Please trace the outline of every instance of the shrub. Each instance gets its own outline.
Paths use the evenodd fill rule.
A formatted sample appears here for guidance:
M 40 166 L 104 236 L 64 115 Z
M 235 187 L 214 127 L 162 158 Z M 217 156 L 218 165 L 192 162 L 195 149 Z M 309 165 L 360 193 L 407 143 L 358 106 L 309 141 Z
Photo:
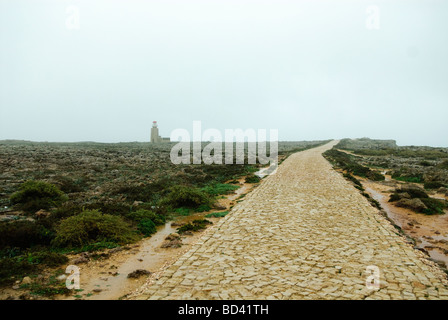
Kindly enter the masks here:
M 46 182 L 40 181 L 29 180 L 24 183 L 19 187 L 19 191 L 15 192 L 10 198 L 11 204 L 20 204 L 23 210 L 29 212 L 33 212 L 37 211 L 41 209 L 48 209 L 55 206 L 59 206 L 62 202 L 66 200 L 67 198 L 64 193 L 55 186 Z
M 380 173 L 376 171 L 370 170 L 366 175 L 370 180 L 377 181 L 383 181 L 385 180 L 385 176 Z
M 340 151 L 333 149 L 328 150 L 323 154 L 327 160 L 328 160 L 334 165 L 354 175 L 371 179 L 371 180 L 378 181 L 385 180 L 385 177 L 381 174 L 366 167 L 357 163 L 359 157 L 352 156 Z
M 217 183 L 215 184 L 206 186 L 206 187 L 201 188 L 201 191 L 205 192 L 210 195 L 213 196 L 227 194 L 231 193 L 240 187 L 237 185 L 227 184 Z
M 138 223 L 145 219 L 153 220 L 152 221 L 156 226 L 161 225 L 165 223 L 166 219 L 164 215 L 156 214 L 155 212 L 148 210 L 143 209 L 139 209 L 139 210 L 130 213 L 125 217 L 127 218 Z
M 429 215 L 436 214 L 444 214 L 444 210 L 447 206 L 445 201 L 432 198 L 421 198 L 420 200 L 426 205 L 427 209 L 423 210 L 424 213 Z
M 162 199 L 160 204 L 163 206 L 169 206 L 173 208 L 178 208 L 182 207 L 189 208 L 196 208 L 202 205 L 211 205 L 211 199 L 209 195 L 203 191 L 199 190 L 200 189 L 184 186 L 176 186 L 171 188 L 169 194 Z
M 427 198 L 429 197 L 427 193 L 423 190 L 419 188 L 415 187 L 406 187 L 406 186 L 399 189 L 397 189 L 396 192 L 401 193 L 408 193 L 411 197 L 412 198 Z
M 52 233 L 38 222 L 25 220 L 17 220 L 19 221 L 8 222 L 4 222 L 0 223 L 0 249 L 7 247 L 15 247 L 23 249 L 38 245 L 48 245 L 52 239 Z
M 53 180 L 55 185 L 62 191 L 66 193 L 73 193 L 80 192 L 85 190 L 87 186 L 85 179 L 81 178 L 79 178 L 75 180 L 66 176 L 57 176 L 52 179 Z
M 245 178 L 245 182 L 248 183 L 256 183 L 260 182 L 261 179 L 257 176 L 253 174 L 250 175 L 249 175 Z
M 227 211 L 223 211 L 225 212 L 215 212 L 205 215 L 206 218 L 215 217 L 217 218 L 226 216 L 229 212 Z
M 362 189 L 359 190 L 364 190 L 364 188 L 362 186 L 361 182 L 359 180 L 349 173 L 344 173 L 343 176 L 347 179 L 351 181 L 356 185 Z
M 192 209 L 186 208 L 180 207 L 182 208 L 178 208 L 174 210 L 174 212 L 182 216 L 186 216 L 190 215 L 193 211 Z
M 198 219 L 184 225 L 178 228 L 177 231 L 180 234 L 189 231 L 198 231 L 203 229 L 207 227 L 205 226 L 212 223 L 208 220 L 204 219 Z
M 122 202 L 114 201 L 100 201 L 91 203 L 85 205 L 85 209 L 88 210 L 97 210 L 105 214 L 118 215 L 124 216 L 128 214 L 131 210 L 131 207 L 127 204 Z
M 396 180 L 407 182 L 414 183 L 421 183 L 422 181 L 423 180 L 419 177 L 413 176 L 394 176 L 396 177 L 392 177 Z
M 442 169 L 447 169 L 448 171 L 448 160 L 446 160 L 436 166 L 439 168 Z
M 56 228 L 56 236 L 52 243 L 55 247 L 79 247 L 90 244 L 103 241 L 116 243 L 121 245 L 136 241 L 138 238 L 131 226 L 120 217 L 107 214 L 102 214 L 100 211 L 94 210 L 84 211 L 78 215 L 63 219 Z
M 445 187 L 445 184 L 441 183 L 442 182 L 433 181 L 429 181 L 424 183 L 424 188 L 427 189 L 437 189 L 441 187 Z
M 196 209 L 197 212 L 205 212 L 211 210 L 211 206 L 210 206 L 206 204 L 202 205 L 201 205 L 198 207 Z
M 37 268 L 36 266 L 28 262 L 28 261 L 16 258 L 0 258 L 0 284 L 8 284 L 14 281 L 14 279 L 20 278 L 29 273 L 34 272 Z
M 156 231 L 156 226 L 152 220 L 150 219 L 143 219 L 139 222 L 138 227 L 139 231 L 146 237 L 151 235 L 155 233 Z
M 42 252 L 33 253 L 29 253 L 27 256 L 27 261 L 32 264 L 42 264 L 46 265 L 50 267 L 56 267 L 60 265 L 68 262 L 68 258 L 65 255 L 53 252 L 41 251 Z

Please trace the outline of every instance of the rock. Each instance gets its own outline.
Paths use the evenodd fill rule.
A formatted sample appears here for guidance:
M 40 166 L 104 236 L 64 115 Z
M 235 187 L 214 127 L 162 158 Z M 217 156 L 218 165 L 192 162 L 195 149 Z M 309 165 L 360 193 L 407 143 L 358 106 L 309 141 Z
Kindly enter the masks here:
M 425 211 L 423 210 L 427 209 L 426 205 L 419 199 L 417 198 L 413 198 L 415 199 L 401 199 L 394 204 L 399 207 L 409 208 L 415 211 L 420 212 Z
M 129 273 L 127 277 L 130 278 L 138 278 L 145 275 L 150 275 L 151 273 L 152 272 L 142 269 L 138 269 L 134 271 L 130 273 Z
M 173 240 L 180 239 L 180 235 L 177 233 L 173 233 L 169 235 L 165 238 L 165 240 L 169 240 L 169 241 Z
M 441 194 L 445 194 L 448 193 L 448 189 L 444 187 L 440 187 L 437 192 Z
M 19 285 L 16 285 L 12 286 L 13 291 L 14 290 L 16 290 L 20 289 L 20 286 Z
M 397 193 L 406 193 L 412 198 L 428 198 L 428 195 L 425 190 L 417 186 L 413 185 L 403 185 L 401 188 L 396 190 Z
M 85 257 L 80 257 L 76 258 L 73 262 L 73 264 L 80 264 L 89 262 L 89 259 Z
M 117 247 L 112 249 L 111 250 L 110 248 L 109 253 L 114 253 L 119 252 L 124 250 L 124 248 L 122 247 Z
M 32 279 L 29 277 L 27 276 L 23 278 L 21 284 L 30 284 L 32 283 Z
M 172 222 L 171 225 L 173 227 L 179 226 L 179 227 L 184 225 L 184 223 Z
M 182 246 L 182 243 L 180 239 L 176 239 L 168 241 L 167 241 L 161 245 L 161 248 L 178 248 Z
M 97 293 L 102 292 L 102 289 L 98 288 L 96 288 L 92 290 L 93 292 Z
M 58 275 L 57 280 L 62 281 L 66 279 L 67 277 L 67 275 L 63 274 L 59 276 Z
M 227 208 L 226 206 L 219 203 L 215 203 L 217 204 L 214 204 L 214 208 L 218 210 L 226 210 Z
M 48 217 L 50 214 L 51 213 L 43 209 L 40 210 L 35 213 L 36 218 L 39 219 Z
M 86 263 L 90 260 L 90 254 L 88 252 L 84 252 L 80 254 L 80 256 L 73 261 L 73 264 L 77 264 Z
M 411 195 L 409 193 L 405 192 L 401 193 L 399 195 L 401 199 L 411 199 Z

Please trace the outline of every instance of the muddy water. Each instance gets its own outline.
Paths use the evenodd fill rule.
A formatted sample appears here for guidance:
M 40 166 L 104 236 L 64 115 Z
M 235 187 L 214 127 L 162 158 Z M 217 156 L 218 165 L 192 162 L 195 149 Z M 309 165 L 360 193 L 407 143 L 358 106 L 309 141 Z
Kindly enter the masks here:
M 77 294 L 84 299 L 115 300 L 121 297 L 135 289 L 144 282 L 144 279 L 130 279 L 126 276 L 137 269 L 142 269 L 150 271 L 154 271 L 162 266 L 166 260 L 173 256 L 173 250 L 160 248 L 166 237 L 171 233 L 175 233 L 177 227 L 173 227 L 170 222 L 158 228 L 157 232 L 151 237 L 140 242 L 138 246 L 133 247 L 129 250 L 124 251 L 114 254 L 108 259 L 103 261 L 99 260 L 91 263 L 79 265 L 80 271 L 80 286 L 83 291 Z M 75 296 L 59 297 L 62 299 L 75 299 Z M 184 243 L 188 243 L 188 239 L 183 239 Z
M 396 207 L 392 204 L 388 202 L 391 188 L 380 184 L 381 183 L 365 182 L 363 184 L 366 191 L 371 197 L 379 202 L 389 218 L 408 235 L 416 240 L 416 247 L 426 250 L 431 258 L 448 268 L 448 215 L 425 215 L 416 213 L 409 209 Z
M 163 226 L 160 226 L 155 234 L 149 238 L 140 241 L 138 245 L 131 246 L 131 250 L 124 250 L 114 254 L 106 260 L 92 261 L 87 264 L 80 264 L 80 286 L 82 291 L 69 297 L 61 296 L 56 299 L 73 299 L 80 298 L 88 300 L 114 300 L 119 299 L 141 287 L 145 282 L 148 276 L 143 276 L 138 279 L 130 279 L 126 276 L 137 269 L 143 269 L 152 272 L 156 272 L 162 268 L 165 264 L 177 258 L 182 253 L 201 236 L 201 231 L 191 236 L 182 236 L 182 248 L 160 248 L 167 236 L 172 233 L 176 233 L 178 225 L 173 226 L 173 222 L 170 221 Z M 244 179 L 240 180 L 240 188 L 233 193 L 218 201 L 221 206 L 227 209 L 217 210 L 212 210 L 211 212 L 230 210 L 239 197 L 250 191 L 255 185 L 243 183 Z M 182 224 L 187 223 L 197 219 L 201 219 L 210 212 L 204 212 L 176 218 L 176 224 Z M 213 223 L 217 222 L 220 218 L 206 218 Z

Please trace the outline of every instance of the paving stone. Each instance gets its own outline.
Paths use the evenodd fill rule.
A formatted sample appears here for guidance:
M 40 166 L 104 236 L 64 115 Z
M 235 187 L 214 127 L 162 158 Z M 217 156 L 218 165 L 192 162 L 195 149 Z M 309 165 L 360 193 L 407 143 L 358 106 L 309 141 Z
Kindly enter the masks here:
M 414 249 L 374 207 L 322 157 L 322 153 L 338 142 L 334 141 L 327 145 L 293 154 L 280 165 L 276 173 L 263 179 L 261 183 L 216 224 L 207 230 L 199 241 L 175 263 L 169 267 L 158 281 L 147 285 L 135 299 L 375 299 L 447 299 L 448 293 L 447 281 L 443 272 L 420 252 Z M 379 268 L 381 289 L 377 291 L 366 287 L 367 274 L 367 268 Z

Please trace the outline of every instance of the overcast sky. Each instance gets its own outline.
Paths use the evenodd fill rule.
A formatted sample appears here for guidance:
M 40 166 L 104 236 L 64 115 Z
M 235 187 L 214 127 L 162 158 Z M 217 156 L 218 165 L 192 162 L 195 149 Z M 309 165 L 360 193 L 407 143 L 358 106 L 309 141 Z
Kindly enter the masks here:
M 169 136 L 174 129 L 183 128 L 192 132 L 192 121 L 201 120 L 203 129 L 278 129 L 280 140 L 310 140 L 351 137 L 366 137 L 397 140 L 398 145 L 424 145 L 448 147 L 448 1 L 419 0 L 354 1 L 280 1 L 210 0 L 206 1 L 70 0 L 0 0 L 0 139 L 23 139 L 37 141 L 98 141 L 102 142 L 149 141 L 152 120 L 158 120 L 161 136 Z

